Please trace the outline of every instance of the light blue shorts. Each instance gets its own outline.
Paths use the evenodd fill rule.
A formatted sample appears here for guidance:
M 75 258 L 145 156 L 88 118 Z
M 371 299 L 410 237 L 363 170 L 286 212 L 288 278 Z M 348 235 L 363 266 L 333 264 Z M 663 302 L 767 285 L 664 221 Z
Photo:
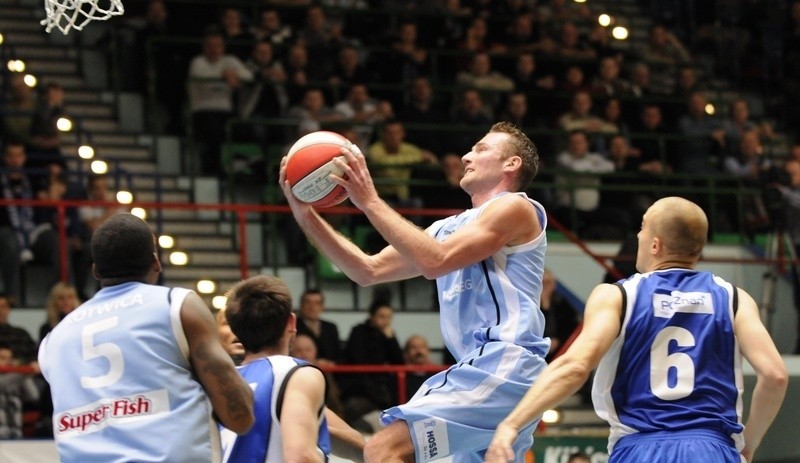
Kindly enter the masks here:
M 525 394 L 546 365 L 544 358 L 516 345 L 503 342 L 492 342 L 469 354 L 457 364 L 429 378 L 408 403 L 385 410 L 381 418 L 384 426 L 401 419 L 407 422 L 415 448 L 417 462 L 426 462 L 452 455 L 452 462 L 481 462 L 498 423 L 508 415 Z M 535 423 L 521 430 L 514 448 L 518 461 L 524 461 L 524 453 L 532 446 Z

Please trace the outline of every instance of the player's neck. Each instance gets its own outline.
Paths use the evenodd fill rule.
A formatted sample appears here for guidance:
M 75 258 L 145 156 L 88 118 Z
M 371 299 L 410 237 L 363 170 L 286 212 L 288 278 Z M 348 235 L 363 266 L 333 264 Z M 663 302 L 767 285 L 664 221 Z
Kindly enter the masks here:
M 288 346 L 284 349 L 281 345 L 280 347 L 275 347 L 265 348 L 260 351 L 256 353 L 247 352 L 241 364 L 244 365 L 260 359 L 272 356 L 279 355 L 289 355 Z

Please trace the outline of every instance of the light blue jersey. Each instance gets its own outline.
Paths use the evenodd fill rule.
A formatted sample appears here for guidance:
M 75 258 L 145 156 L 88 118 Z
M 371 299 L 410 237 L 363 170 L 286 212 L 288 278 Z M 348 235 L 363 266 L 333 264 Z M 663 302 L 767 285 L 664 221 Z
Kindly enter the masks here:
M 212 407 L 200 383 L 194 378 L 189 361 L 189 349 L 180 318 L 181 307 L 189 291 L 131 282 L 104 288 L 60 322 L 42 343 L 39 352 L 39 363 L 44 376 L 51 386 L 53 405 L 53 430 L 61 462 L 211 462 L 220 460 L 219 436 L 216 423 L 212 420 Z
M 299 368 L 317 368 L 304 361 L 287 356 L 275 355 L 256 360 L 238 367 L 239 372 L 254 391 L 254 405 L 255 423 L 248 433 L 240 436 L 229 430 L 221 427 L 221 437 L 224 463 L 280 463 L 284 462 L 280 416 L 286 385 L 293 373 Z M 327 462 L 330 451 L 330 438 L 323 407 L 319 412 L 319 421 L 317 449 Z
M 597 414 L 611 425 L 609 451 L 613 457 L 615 445 L 628 447 L 631 442 L 646 442 L 648 434 L 657 433 L 662 442 L 672 432 L 682 431 L 681 436 L 692 436 L 694 431 L 712 433 L 717 436 L 716 441 L 727 442 L 729 448 L 741 449 L 743 443 L 741 418 L 743 382 L 741 368 L 741 357 L 733 329 L 733 321 L 738 299 L 735 287 L 710 273 L 683 269 L 670 269 L 635 275 L 620 283 L 624 291 L 625 315 L 619 336 L 598 366 L 593 387 L 593 400 Z M 710 439 L 701 436 L 694 439 Z
M 401 419 L 407 421 L 415 447 L 416 462 L 427 462 L 452 455 L 452 462 L 481 462 L 498 423 L 509 414 L 528 390 L 545 366 L 544 358 L 549 348 L 549 339 L 543 338 L 544 317 L 539 308 L 546 244 L 546 214 L 543 207 L 522 193 L 515 193 L 528 199 L 537 212 L 542 230 L 531 242 L 511 247 L 504 247 L 489 258 L 438 278 L 441 326 L 444 342 L 458 363 L 428 379 L 408 403 L 385 411 L 381 421 L 385 424 Z M 453 233 L 478 218 L 488 205 L 509 193 L 502 193 L 481 206 L 436 222 L 428 229 L 438 241 L 444 241 Z M 514 449 L 519 462 L 532 444 L 536 421 L 520 432 Z

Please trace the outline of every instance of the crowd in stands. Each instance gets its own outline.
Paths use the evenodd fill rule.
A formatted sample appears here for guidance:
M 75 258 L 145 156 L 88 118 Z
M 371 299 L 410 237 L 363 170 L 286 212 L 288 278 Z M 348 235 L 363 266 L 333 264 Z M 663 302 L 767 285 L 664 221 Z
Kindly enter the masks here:
M 354 132 L 364 154 L 403 128 L 402 153 L 389 157 L 375 156 L 370 162 L 394 166 L 375 170 L 388 183 L 383 189 L 387 197 L 403 205 L 463 208 L 463 198 L 456 194 L 442 198 L 413 190 L 417 180 L 445 180 L 448 174 L 442 170 L 449 156 L 459 157 L 469 150 L 472 138 L 496 120 L 508 120 L 524 128 L 538 145 L 543 165 L 538 199 L 555 208 L 564 206 L 563 197 L 579 193 L 554 181 L 565 169 L 561 160 L 574 131 L 583 131 L 589 140 L 588 151 L 612 162 L 610 168 L 592 172 L 594 188 L 613 184 L 600 195 L 614 199 L 625 217 L 615 226 L 586 231 L 589 237 L 621 238 L 653 195 L 629 195 L 638 202 L 631 207 L 622 191 L 627 186 L 649 184 L 657 176 L 662 187 L 709 185 L 699 174 L 730 175 L 728 158 L 738 158 L 739 140 L 745 132 L 758 132 L 760 158 L 781 155 L 780 135 L 796 136 L 785 110 L 773 106 L 743 78 L 726 84 L 720 54 L 709 52 L 708 8 L 699 2 L 685 2 L 691 6 L 654 8 L 652 2 L 640 1 L 642 16 L 650 15 L 648 29 L 624 42 L 611 37 L 611 28 L 598 25 L 596 18 L 608 5 L 555 0 L 486 2 L 470 0 L 433 2 L 382 2 L 376 12 L 374 2 L 268 1 L 254 8 L 194 4 L 190 15 L 184 4 L 152 0 L 138 6 L 140 15 L 129 22 L 137 32 L 130 57 L 140 60 L 132 69 L 148 70 L 157 106 L 149 111 L 158 130 L 183 134 L 193 141 L 192 156 L 203 175 L 220 175 L 220 145 L 230 141 L 256 142 L 264 146 L 287 146 L 299 136 L 321 128 Z M 720 218 L 722 231 L 736 231 L 743 215 Z M 759 71 L 765 64 L 740 60 L 738 76 Z M 622 134 L 629 148 L 611 152 L 612 137 Z M 792 52 L 794 27 L 786 26 L 785 52 Z M 566 225 L 580 233 L 586 224 L 573 215 Z M 145 75 L 130 78 L 144 90 Z M 767 14 L 752 4 L 747 14 Z M 752 117 L 751 104 L 757 103 L 757 118 Z M 704 206 L 713 201 L 695 197 Z M 619 172 L 626 180 L 611 180 Z M 741 21 L 728 26 L 745 28 Z M 760 80 L 766 87 L 771 75 Z M 684 16 L 691 24 L 678 22 Z

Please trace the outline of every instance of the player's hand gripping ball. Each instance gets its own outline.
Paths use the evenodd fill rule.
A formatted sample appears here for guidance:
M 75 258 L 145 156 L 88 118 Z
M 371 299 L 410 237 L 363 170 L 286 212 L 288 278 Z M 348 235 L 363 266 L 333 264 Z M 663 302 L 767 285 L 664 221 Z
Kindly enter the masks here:
M 336 133 L 328 131 L 316 131 L 302 137 L 296 141 L 287 154 L 286 171 L 286 178 L 293 194 L 300 201 L 322 208 L 337 205 L 346 199 L 348 195 L 345 189 L 328 178 L 331 173 L 341 176 L 343 172 L 333 164 L 333 160 L 338 157 L 344 161 L 340 148 L 352 144 L 348 139 Z

